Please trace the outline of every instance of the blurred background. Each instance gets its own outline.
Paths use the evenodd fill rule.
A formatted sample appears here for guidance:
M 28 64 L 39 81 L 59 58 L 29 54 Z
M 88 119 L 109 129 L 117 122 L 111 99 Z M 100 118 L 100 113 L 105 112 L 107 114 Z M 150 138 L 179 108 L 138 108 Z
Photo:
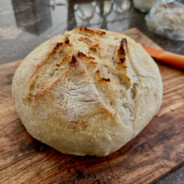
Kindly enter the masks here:
M 177 53 L 184 54 L 184 46 L 181 42 L 171 41 L 155 34 L 149 31 L 145 24 L 145 14 L 134 8 L 135 5 L 140 6 L 137 2 L 140 0 L 135 0 L 133 7 L 133 1 L 129 0 L 26 0 L 0 0 L 0 64 L 24 58 L 30 51 L 44 41 L 55 35 L 64 33 L 65 30 L 70 30 L 76 27 L 87 27 L 100 28 L 118 32 L 131 28 L 136 27 L 152 39 L 158 44 L 166 49 Z M 152 2 L 156 0 L 150 0 L 146 2 Z M 142 5 L 146 4 L 144 0 Z M 143 9 L 142 9 L 144 11 L 148 11 Z

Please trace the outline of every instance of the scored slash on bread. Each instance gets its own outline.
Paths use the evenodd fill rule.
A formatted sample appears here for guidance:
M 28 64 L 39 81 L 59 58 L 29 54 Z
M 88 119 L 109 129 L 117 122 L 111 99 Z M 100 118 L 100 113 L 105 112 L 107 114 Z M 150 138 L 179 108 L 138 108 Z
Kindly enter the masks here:
M 44 90 L 47 90 L 48 86 L 52 84 L 52 80 L 51 78 L 48 82 L 47 78 L 43 79 L 39 76 L 43 74 L 48 72 L 43 69 L 43 67 L 45 68 L 44 64 L 47 64 L 52 58 L 52 63 L 49 64 L 52 66 L 54 62 L 57 67 L 53 68 L 49 75 L 52 77 L 54 77 L 56 70 L 58 73 L 63 70 L 62 64 L 63 66 L 65 62 L 68 63 L 72 66 L 73 64 L 77 63 L 77 56 L 80 60 L 80 58 L 85 58 L 89 61 L 90 59 L 90 63 L 96 64 L 98 63 L 93 61 L 95 61 L 95 57 L 90 56 L 91 52 L 94 54 L 99 53 L 95 50 L 99 47 L 100 43 L 98 43 L 98 39 L 94 39 L 91 35 L 105 36 L 103 35 L 107 34 L 103 31 L 95 30 L 91 30 L 87 28 L 80 28 L 73 31 L 81 34 L 82 33 L 89 34 L 90 36 L 89 38 L 85 37 L 79 37 L 78 41 L 83 42 L 85 42 L 89 47 L 88 56 L 82 52 L 81 52 L 74 51 L 73 45 L 72 46 L 72 41 L 69 40 L 70 34 L 65 35 L 63 39 L 63 42 L 57 42 L 55 46 L 51 52 L 45 60 L 45 62 L 37 68 L 37 70 L 32 78 L 29 85 L 30 85 L 29 93 L 25 94 L 28 95 L 22 99 L 26 100 L 30 100 L 30 99 L 34 101 L 36 99 L 42 94 L 43 94 Z M 123 68 L 126 68 L 125 61 L 126 56 L 125 55 L 125 49 L 127 45 L 127 41 L 126 38 L 123 38 L 120 43 L 116 50 L 117 54 L 117 58 L 120 60 L 116 63 L 119 64 L 124 64 Z M 98 75 L 101 80 L 105 81 L 110 82 L 110 78 L 101 77 L 100 72 L 100 70 L 97 70 L 96 74 Z M 32 92 L 38 85 L 37 92 L 30 93 Z M 58 58 L 57 59 L 57 55 L 60 54 L 60 57 Z M 72 55 L 73 50 L 76 54 Z M 92 50 L 93 46 L 96 49 Z M 39 81 L 38 79 L 39 78 L 43 81 Z M 66 67 L 68 64 L 66 64 L 65 68 L 66 70 Z M 91 40 L 96 40 L 94 44 L 94 41 Z M 56 60 L 53 62 L 54 58 Z M 59 66 L 59 72 L 58 70 L 57 66 L 58 68 Z M 38 83 L 40 82 L 41 84 Z

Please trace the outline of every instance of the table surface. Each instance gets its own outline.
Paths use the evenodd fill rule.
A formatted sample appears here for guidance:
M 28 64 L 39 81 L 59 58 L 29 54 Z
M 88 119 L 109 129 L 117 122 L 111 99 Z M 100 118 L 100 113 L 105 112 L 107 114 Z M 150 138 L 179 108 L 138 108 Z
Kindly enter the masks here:
M 180 41 L 172 41 L 150 32 L 146 27 L 144 18 L 145 14 L 141 13 L 133 8 L 131 1 L 125 0 L 76 0 L 24 0 L 1 0 L 0 3 L 0 64 L 2 64 L 23 58 L 32 50 L 41 43 L 46 40 L 55 35 L 64 33 L 65 30 L 69 30 L 81 26 L 106 29 L 113 31 L 120 32 L 129 28 L 136 27 L 162 47 L 167 50 L 180 54 L 184 54 L 184 42 Z M 184 183 L 184 165 L 163 178 L 156 182 L 156 184 L 180 184 Z

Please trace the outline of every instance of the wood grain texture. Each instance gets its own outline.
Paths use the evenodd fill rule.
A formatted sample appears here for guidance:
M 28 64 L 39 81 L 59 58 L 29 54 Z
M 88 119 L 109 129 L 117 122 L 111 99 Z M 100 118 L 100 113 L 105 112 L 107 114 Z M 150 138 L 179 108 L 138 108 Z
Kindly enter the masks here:
M 20 121 L 15 111 L 13 102 L 11 96 L 11 83 L 14 72 L 21 61 L 17 61 L 0 66 L 0 183 L 50 183 L 90 183 L 135 184 L 150 183 L 158 179 L 180 165 L 184 163 L 184 71 L 175 68 L 164 64 L 158 63 L 162 76 L 164 88 L 164 95 L 161 109 L 158 114 L 139 135 L 119 150 L 109 156 L 100 158 L 86 156 L 82 157 L 66 155 L 62 154 L 34 139 L 27 133 Z M 137 41 L 147 46 L 158 47 L 157 45 L 146 37 L 136 29 L 132 29 L 124 32 Z

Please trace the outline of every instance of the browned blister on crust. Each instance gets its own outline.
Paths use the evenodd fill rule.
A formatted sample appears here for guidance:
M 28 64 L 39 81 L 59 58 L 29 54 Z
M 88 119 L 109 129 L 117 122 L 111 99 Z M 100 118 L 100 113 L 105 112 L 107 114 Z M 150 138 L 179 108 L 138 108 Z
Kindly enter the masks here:
M 73 33 L 78 33 L 90 35 L 95 35 L 102 36 L 106 35 L 106 32 L 104 31 L 99 30 L 95 29 L 90 29 L 85 27 L 83 28 L 77 28 L 73 30 L 75 32 Z
M 72 59 L 69 64 L 71 65 L 69 66 L 75 66 L 77 63 L 78 62 L 76 56 L 75 57 L 73 54 Z
M 120 46 L 118 50 L 119 57 L 123 57 L 122 56 L 124 57 L 126 53 L 125 49 L 127 46 L 127 42 L 126 38 L 123 38 L 120 43 Z
M 127 46 L 127 42 L 126 38 L 123 38 L 120 43 L 120 45 L 118 49 L 117 54 L 119 59 L 118 64 L 125 64 L 126 58 L 126 52 Z
M 77 57 L 82 58 L 90 59 L 91 60 L 95 60 L 95 58 L 91 56 L 87 56 L 87 55 L 81 52 L 78 52 Z
M 92 40 L 86 37 L 81 37 L 77 40 L 82 41 L 89 45 L 93 43 Z

